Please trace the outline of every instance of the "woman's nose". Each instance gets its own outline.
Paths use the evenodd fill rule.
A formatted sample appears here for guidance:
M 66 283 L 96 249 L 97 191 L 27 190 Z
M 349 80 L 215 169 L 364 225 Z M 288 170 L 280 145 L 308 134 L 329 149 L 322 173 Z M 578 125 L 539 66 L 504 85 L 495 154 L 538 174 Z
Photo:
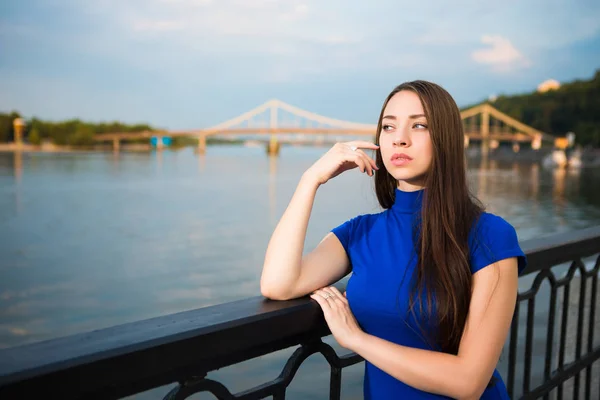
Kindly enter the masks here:
M 393 143 L 396 146 L 407 146 L 409 142 L 406 134 L 400 130 L 398 131 L 397 131 L 394 138 Z

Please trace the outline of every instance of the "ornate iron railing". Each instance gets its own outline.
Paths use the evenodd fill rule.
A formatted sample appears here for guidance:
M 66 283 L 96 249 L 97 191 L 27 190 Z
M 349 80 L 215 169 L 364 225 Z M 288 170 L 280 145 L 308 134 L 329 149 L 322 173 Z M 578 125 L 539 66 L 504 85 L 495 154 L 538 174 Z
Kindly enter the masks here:
M 166 399 L 184 399 L 197 392 L 210 392 L 220 399 L 260 399 L 271 396 L 275 399 L 284 399 L 289 385 L 302 362 L 313 353 L 322 353 L 330 366 L 330 399 L 339 399 L 341 391 L 341 372 L 343 368 L 363 361 L 359 355 L 349 354 L 341 357 L 320 338 L 330 334 L 318 306 L 307 298 L 281 302 L 255 297 L 249 299 L 160 317 L 52 340 L 0 350 L 0 399 L 31 399 L 42 394 L 51 398 L 72 399 L 87 398 L 116 399 L 175 382 L 177 386 L 166 395 Z M 598 326 L 598 278 L 600 267 L 600 226 L 522 243 L 529 260 L 529 267 L 520 279 L 520 285 L 532 280 L 531 287 L 520 291 L 507 346 L 508 360 L 500 359 L 507 371 L 504 375 L 511 398 L 600 398 L 600 374 L 594 374 L 594 368 L 599 369 L 600 348 L 595 331 Z M 222 384 L 208 377 L 209 372 L 293 346 L 298 346 L 276 379 L 234 395 Z M 533 364 L 535 342 L 534 325 L 536 304 L 542 304 L 539 295 L 546 281 L 549 285 L 547 321 L 543 362 Z M 542 376 L 541 383 L 533 387 L 531 376 L 536 373 Z M 585 257 L 594 257 L 589 268 L 584 265 Z M 561 277 L 560 270 L 568 267 L 568 271 Z M 520 310 L 524 304 L 527 308 L 525 313 Z

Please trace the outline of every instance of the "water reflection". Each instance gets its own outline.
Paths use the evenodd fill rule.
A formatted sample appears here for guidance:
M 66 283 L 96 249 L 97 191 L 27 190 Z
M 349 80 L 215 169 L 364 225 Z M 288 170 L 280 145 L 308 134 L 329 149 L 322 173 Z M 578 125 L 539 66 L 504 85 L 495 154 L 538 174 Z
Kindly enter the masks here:
M 269 211 L 270 225 L 272 226 L 277 223 L 276 218 L 276 189 L 277 175 L 278 155 L 269 155 L 269 182 L 268 186 L 269 192 Z
M 110 154 L 76 154 L 0 153 L 0 312 L 0 345 L 6 347 L 24 343 L 27 338 L 39 340 L 256 295 L 264 252 L 281 208 L 289 201 L 304 170 L 328 149 L 288 146 L 279 157 L 266 157 L 263 150 L 238 147 L 214 146 L 208 155 L 198 155 L 192 150 Z M 500 162 L 488 159 L 475 162 L 468 169 L 473 191 L 491 211 L 502 216 L 514 225 L 521 240 L 600 224 L 600 169 L 564 170 L 547 170 L 533 163 Z M 318 243 L 326 231 L 359 213 L 376 212 L 374 197 L 363 174 L 351 171 L 325 185 L 317 198 L 306 240 L 307 246 Z M 35 289 L 42 287 L 58 287 L 56 294 Z M 6 293 L 21 293 L 18 300 Z
M 485 194 L 487 190 L 487 188 L 486 184 L 487 180 L 485 176 L 483 174 L 479 174 L 478 176 L 479 178 L 477 182 L 477 197 L 482 201 L 484 201 Z M 488 167 L 487 158 L 482 158 L 479 166 L 479 170 L 482 171 L 487 170 Z
M 110 157 L 112 170 L 114 174 L 118 174 L 119 170 L 120 152 L 114 151 L 107 156 Z
M 156 171 L 160 173 L 163 169 L 163 155 L 164 151 L 160 150 L 156 150 L 158 151 L 154 151 L 155 156 L 157 161 L 156 164 Z
M 206 166 L 206 155 L 204 154 L 197 154 L 198 170 L 198 171 L 201 175 L 205 170 Z
M 15 151 L 14 154 L 14 172 L 15 180 L 18 184 L 19 183 L 21 179 L 23 171 L 23 155 L 22 151 Z
M 540 170 L 539 164 L 536 163 L 531 165 L 529 180 L 530 181 L 531 197 L 531 198 L 536 199 L 537 199 L 539 191 L 540 180 L 539 173 L 539 168 Z M 537 204 L 537 201 L 536 203 L 533 204 Z
M 565 197 L 565 182 L 566 170 L 561 168 L 557 168 L 552 171 L 553 181 L 553 189 L 552 193 L 556 211 L 560 214 L 563 208 L 566 204 Z
M 304 170 L 328 149 L 289 147 L 278 157 L 265 157 L 263 150 L 236 147 L 214 146 L 206 156 L 187 149 L 179 152 L 163 151 L 141 154 L 123 152 L 110 155 L 0 153 L 0 337 L 0 347 L 7 347 L 100 328 L 257 295 L 261 264 L 265 249 L 277 219 L 277 205 L 285 206 L 289 201 Z M 515 226 L 521 240 L 600 224 L 600 169 L 564 170 L 547 170 L 534 163 L 501 162 L 484 158 L 469 167 L 469 176 L 473 191 L 491 211 L 501 215 Z M 351 171 L 325 185 L 317 198 L 306 244 L 317 244 L 327 231 L 347 218 L 366 212 L 375 212 L 370 188 L 364 196 L 365 175 Z M 275 376 L 280 370 L 268 370 L 265 375 Z

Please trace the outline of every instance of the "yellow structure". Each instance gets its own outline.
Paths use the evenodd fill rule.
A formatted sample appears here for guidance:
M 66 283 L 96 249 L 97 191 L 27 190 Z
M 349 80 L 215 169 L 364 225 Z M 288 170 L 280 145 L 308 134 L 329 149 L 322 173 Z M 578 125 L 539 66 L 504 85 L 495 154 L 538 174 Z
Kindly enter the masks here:
M 20 118 L 17 118 L 13 120 L 14 135 L 14 141 L 15 143 L 18 148 L 22 146 L 23 142 L 23 133 L 25 125 L 25 124 L 24 120 Z
M 546 92 L 550 90 L 555 90 L 560 88 L 560 83 L 557 81 L 553 79 L 549 79 L 545 81 L 538 85 L 537 91 L 541 93 Z
M 112 141 L 114 149 L 118 151 L 120 140 L 148 138 L 160 134 L 171 137 L 180 136 L 193 136 L 198 138 L 197 153 L 206 154 L 207 138 L 217 135 L 269 135 L 267 150 L 270 155 L 276 155 L 280 152 L 281 142 L 277 136 L 282 134 L 309 135 L 316 137 L 315 143 L 319 143 L 319 137 L 367 136 L 372 140 L 376 132 L 377 126 L 373 124 L 363 124 L 329 118 L 298 108 L 277 100 L 270 100 L 262 105 L 229 120 L 209 128 L 195 130 L 171 131 L 117 132 L 95 135 L 94 141 Z M 536 150 L 541 148 L 542 142 L 553 143 L 554 138 L 523 123 L 498 110 L 486 103 L 461 111 L 461 117 L 465 130 L 464 146 L 468 147 L 475 143 L 481 146 L 481 151 L 484 156 L 498 147 L 502 143 L 511 143 L 515 152 L 527 145 Z M 280 127 L 278 116 L 282 115 L 295 118 L 296 122 Z M 268 113 L 271 117 L 266 121 L 261 117 Z
M 554 146 L 555 148 L 563 150 L 568 148 L 569 147 L 569 143 L 568 138 L 564 137 L 557 137 L 556 139 L 555 137 Z
M 461 111 L 461 116 L 465 129 L 465 135 L 470 139 L 465 141 L 465 147 L 469 145 L 470 140 L 479 140 L 481 141 L 482 154 L 485 155 L 491 150 L 498 148 L 500 143 L 505 142 L 513 143 L 513 149 L 516 153 L 522 148 L 521 143 L 529 143 L 534 150 L 541 148 L 542 141 L 549 142 L 554 138 L 509 116 L 486 103 Z M 514 144 L 519 144 L 519 146 L 514 146 Z

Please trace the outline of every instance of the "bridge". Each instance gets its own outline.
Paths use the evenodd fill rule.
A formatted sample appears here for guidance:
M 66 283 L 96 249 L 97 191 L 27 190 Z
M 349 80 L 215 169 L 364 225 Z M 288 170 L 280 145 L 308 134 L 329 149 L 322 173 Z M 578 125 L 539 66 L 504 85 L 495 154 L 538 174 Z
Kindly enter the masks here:
M 95 140 L 99 142 L 112 142 L 114 150 L 118 151 L 123 140 L 157 137 L 176 137 L 181 136 L 196 137 L 198 141 L 198 154 L 206 154 L 207 138 L 217 136 L 270 135 L 267 148 L 269 154 L 278 154 L 283 135 L 295 136 L 297 141 L 308 136 L 316 137 L 322 141 L 326 138 L 341 140 L 364 136 L 374 138 L 377 128 L 375 124 L 368 124 L 346 121 L 323 116 L 274 99 L 236 117 L 211 127 L 196 130 L 125 132 L 118 132 L 95 135 Z M 553 137 L 535 129 L 505 114 L 486 103 L 461 111 L 461 116 L 465 129 L 465 147 L 479 143 L 484 154 L 504 143 L 511 143 L 515 152 L 524 144 L 530 144 L 532 148 L 539 149 L 544 141 L 554 141 Z

